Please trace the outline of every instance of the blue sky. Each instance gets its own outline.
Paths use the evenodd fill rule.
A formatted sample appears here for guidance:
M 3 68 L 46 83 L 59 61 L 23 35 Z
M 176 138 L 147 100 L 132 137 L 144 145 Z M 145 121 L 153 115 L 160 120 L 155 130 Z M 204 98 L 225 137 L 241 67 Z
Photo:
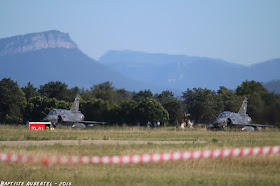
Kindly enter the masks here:
M 6 0 L 0 0 L 0 38 L 50 30 L 59 30 L 70 34 L 71 38 L 77 43 L 81 50 L 92 58 L 97 59 L 108 50 L 133 50 L 156 53 L 180 54 L 224 59 L 231 62 L 248 65 L 280 57 L 280 0 L 274 0 L 161 0 L 81 0 L 28 0 L 24 1 Z

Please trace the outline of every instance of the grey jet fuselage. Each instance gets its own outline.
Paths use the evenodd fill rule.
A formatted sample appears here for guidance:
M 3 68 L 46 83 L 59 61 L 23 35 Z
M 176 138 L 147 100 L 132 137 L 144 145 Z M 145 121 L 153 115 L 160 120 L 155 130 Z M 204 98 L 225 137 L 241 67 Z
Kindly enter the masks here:
M 43 117 L 43 121 L 49 121 L 53 123 L 67 122 L 71 121 L 71 123 L 74 122 L 79 122 L 84 121 L 84 115 L 80 112 L 73 112 L 69 110 L 61 109 L 53 109 L 53 111 L 52 109 L 44 119 Z
M 80 99 L 79 96 L 77 96 L 70 110 L 60 109 L 54 109 L 49 112 L 47 116 L 42 119 L 42 121 L 50 121 L 55 127 L 57 123 L 58 124 L 68 125 L 72 126 L 74 128 L 85 128 L 89 125 L 98 124 L 105 124 L 106 122 L 86 121 L 84 121 L 85 117 L 84 116 L 79 109 L 79 103 Z
M 230 111 L 224 111 L 218 115 L 218 116 L 212 124 L 207 127 L 208 130 L 221 130 L 225 127 L 230 127 L 237 126 L 242 127 L 242 130 L 251 131 L 256 131 L 257 129 L 257 127 L 271 127 L 271 125 L 257 124 L 252 124 L 252 119 L 246 114 L 247 110 L 247 98 L 245 98 L 238 112 L 239 113 L 228 112 Z
M 213 123 L 215 125 L 227 126 L 236 125 L 240 125 L 242 126 L 250 124 L 252 121 L 251 117 L 250 117 L 246 114 L 247 115 L 242 115 L 240 114 L 227 111 L 225 111 L 219 114 L 219 115 Z

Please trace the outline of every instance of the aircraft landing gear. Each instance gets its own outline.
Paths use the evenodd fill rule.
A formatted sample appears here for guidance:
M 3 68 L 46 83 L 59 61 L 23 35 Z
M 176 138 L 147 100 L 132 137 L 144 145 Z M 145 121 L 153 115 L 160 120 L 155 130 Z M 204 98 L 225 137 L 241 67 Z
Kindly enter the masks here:
M 224 130 L 223 126 L 216 126 L 212 124 L 211 124 L 206 127 L 207 131 L 224 131 Z
M 82 123 L 75 123 L 72 125 L 72 129 L 86 129 L 86 125 Z
M 232 121 L 229 117 L 227 120 L 227 126 L 231 126 L 232 125 Z
M 56 123 L 52 123 L 54 129 L 55 127 L 56 129 L 57 124 Z
M 60 122 L 62 121 L 62 118 L 59 114 L 57 121 Z

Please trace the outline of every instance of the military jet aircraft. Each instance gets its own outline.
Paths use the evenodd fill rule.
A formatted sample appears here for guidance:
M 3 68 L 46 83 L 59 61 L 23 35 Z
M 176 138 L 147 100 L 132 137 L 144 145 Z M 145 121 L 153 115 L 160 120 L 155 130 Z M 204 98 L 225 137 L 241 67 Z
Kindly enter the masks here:
M 228 112 L 230 111 L 224 111 L 218 115 L 218 116 L 214 121 L 212 124 L 207 126 L 207 130 L 222 130 L 226 127 L 232 127 L 237 126 L 242 127 L 242 131 L 256 131 L 258 130 L 257 127 L 272 127 L 272 125 L 256 124 L 252 124 L 252 119 L 246 114 L 247 110 L 247 98 L 245 98 L 242 105 L 239 110 L 238 113 Z
M 77 96 L 70 110 L 60 109 L 54 109 L 49 112 L 47 116 L 42 119 L 42 121 L 47 121 L 51 122 L 55 127 L 57 124 L 68 125 L 72 126 L 72 128 L 85 128 L 90 125 L 97 124 L 105 124 L 106 122 L 86 121 L 84 121 L 84 116 L 79 109 L 79 103 L 80 99 L 79 96 Z

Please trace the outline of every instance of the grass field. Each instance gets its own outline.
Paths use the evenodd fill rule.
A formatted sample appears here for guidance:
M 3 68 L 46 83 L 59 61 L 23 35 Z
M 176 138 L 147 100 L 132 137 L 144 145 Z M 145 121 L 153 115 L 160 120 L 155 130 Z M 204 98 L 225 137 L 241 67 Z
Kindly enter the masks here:
M 0 162 L 0 181 L 39 181 L 41 182 L 50 181 L 54 183 L 67 182 L 72 182 L 72 185 L 238 185 L 280 185 L 280 155 L 265 155 L 263 156 L 255 156 L 217 159 L 195 160 L 171 162 L 146 164 L 131 164 L 115 165 L 87 164 L 55 165 L 50 167 L 46 167 L 41 164 L 21 164 Z M 118 127 L 96 128 L 89 130 L 73 130 L 66 128 L 53 131 L 28 131 L 25 127 L 7 126 L 0 125 L 0 141 L 37 140 L 110 140 L 134 140 L 157 141 L 204 141 L 207 143 L 164 144 L 158 145 L 149 143 L 146 145 L 132 144 L 128 145 L 96 145 L 92 144 L 84 145 L 67 145 L 60 143 L 52 145 L 0 145 L 0 153 L 10 153 L 39 156 L 50 156 L 59 155 L 80 156 L 127 155 L 134 154 L 155 153 L 213 149 L 241 147 L 280 145 L 280 132 L 276 130 L 253 132 L 227 131 L 225 132 L 208 132 L 201 128 L 197 129 L 193 129 L 179 130 L 173 127 L 151 129 L 142 127 Z

